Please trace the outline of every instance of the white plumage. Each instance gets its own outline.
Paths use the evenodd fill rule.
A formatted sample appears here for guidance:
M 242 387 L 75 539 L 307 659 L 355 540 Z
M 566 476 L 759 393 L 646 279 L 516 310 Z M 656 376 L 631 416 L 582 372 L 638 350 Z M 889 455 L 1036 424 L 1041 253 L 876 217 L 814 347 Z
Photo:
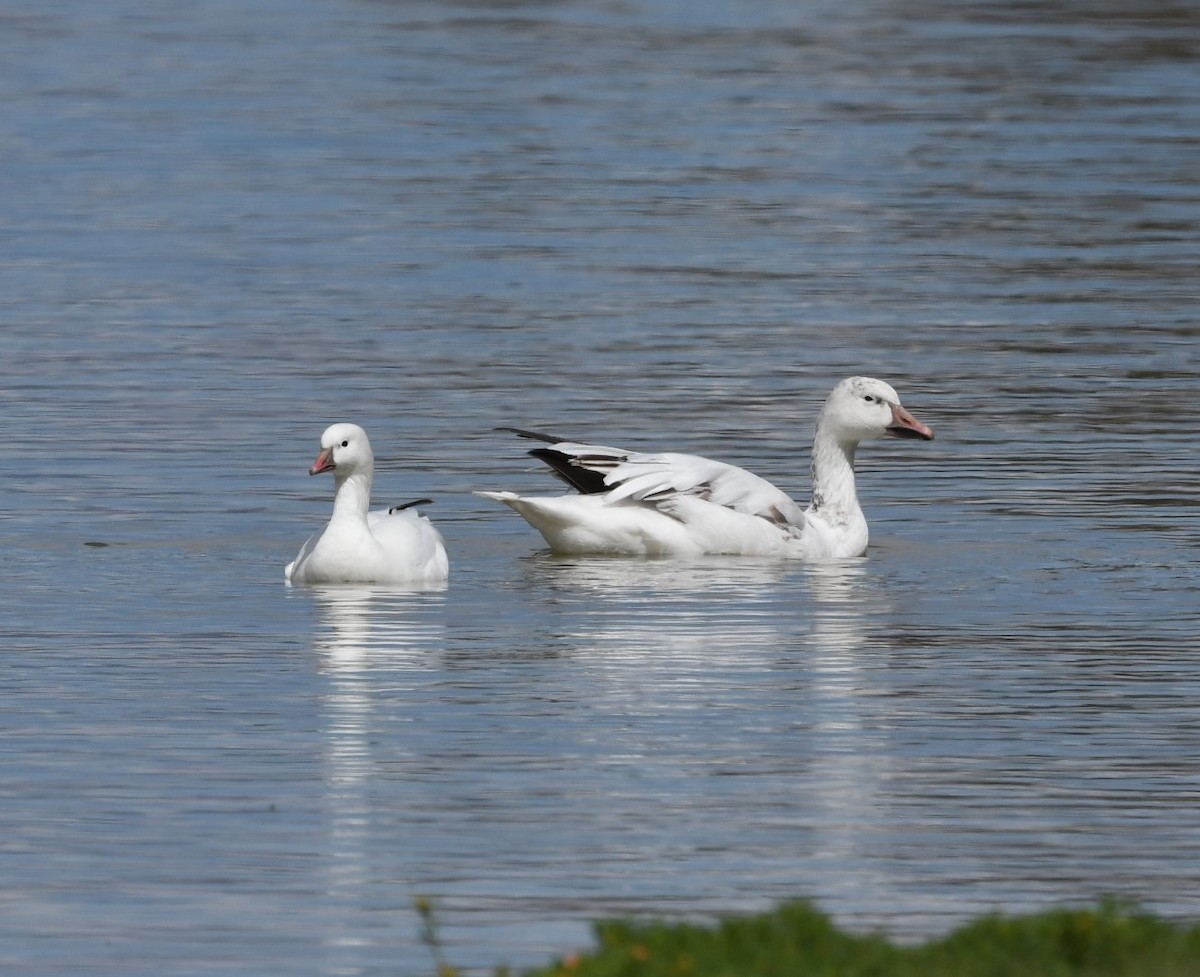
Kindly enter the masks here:
M 329 426 L 322 435 L 321 451 L 310 470 L 310 476 L 332 470 L 335 481 L 334 511 L 327 525 L 305 542 L 296 559 L 285 568 L 285 580 L 300 584 L 360 583 L 407 584 L 436 584 L 447 580 L 448 560 L 441 535 L 431 522 L 414 509 L 415 502 L 385 510 L 369 511 L 374 464 L 373 454 L 365 431 L 357 425 L 342 423 Z
M 508 491 L 476 493 L 511 506 L 542 534 L 553 551 L 574 554 L 669 555 L 776 555 L 815 560 L 863 555 L 868 544 L 868 528 L 857 498 L 853 464 L 856 447 L 863 440 L 888 436 L 932 440 L 934 432 L 903 408 L 894 389 L 882 380 L 854 376 L 838 384 L 829 395 L 817 421 L 812 450 L 812 502 L 804 509 L 767 480 L 735 466 L 697 456 L 677 453 L 636 453 L 610 447 L 571 442 L 523 431 L 516 433 L 548 442 L 550 446 L 530 451 L 582 494 L 550 497 L 524 497 Z

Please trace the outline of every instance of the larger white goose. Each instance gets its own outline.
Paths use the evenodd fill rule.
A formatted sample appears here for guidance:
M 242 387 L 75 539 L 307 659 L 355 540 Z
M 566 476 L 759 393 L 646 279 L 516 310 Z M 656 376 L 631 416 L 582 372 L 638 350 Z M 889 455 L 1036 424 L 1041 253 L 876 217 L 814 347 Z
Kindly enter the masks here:
M 671 453 L 639 453 L 603 446 L 564 441 L 536 433 L 512 429 L 515 433 L 551 443 L 530 452 L 581 494 L 551 497 L 524 497 L 508 491 L 475 493 L 510 506 L 543 535 L 553 552 L 573 554 L 664 555 L 722 554 L 796 557 L 811 560 L 860 556 L 867 550 L 868 528 L 857 498 L 854 469 L 854 453 L 860 441 L 884 436 L 931 440 L 935 433 L 901 406 L 896 390 L 878 378 L 852 377 L 841 382 L 830 392 L 817 421 L 812 450 L 812 502 L 804 509 L 770 482 L 738 467 L 694 455 Z
M 441 535 L 427 518 L 418 514 L 411 503 L 386 510 L 369 511 L 374 462 L 373 453 L 365 431 L 355 424 L 341 423 L 327 427 L 322 436 L 320 453 L 310 469 L 310 475 L 333 471 L 335 482 L 334 510 L 328 524 L 305 542 L 296 559 L 285 568 L 285 579 L 292 583 L 313 584 L 344 583 L 433 584 L 447 580 L 448 560 Z

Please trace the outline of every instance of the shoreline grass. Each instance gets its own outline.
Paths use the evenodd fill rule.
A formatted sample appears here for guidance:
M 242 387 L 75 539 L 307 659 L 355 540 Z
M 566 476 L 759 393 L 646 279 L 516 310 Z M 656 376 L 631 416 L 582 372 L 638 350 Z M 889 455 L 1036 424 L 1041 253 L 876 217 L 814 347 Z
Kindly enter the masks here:
M 899 944 L 880 934 L 854 934 L 841 929 L 809 902 L 789 902 L 761 914 L 728 917 L 707 925 L 663 921 L 615 920 L 595 924 L 596 949 L 561 958 L 545 967 L 519 971 L 521 977 L 1200 977 L 1200 924 L 1180 924 L 1156 918 L 1127 903 L 1111 901 L 1083 909 L 1053 909 L 1023 916 L 989 915 L 967 923 L 943 937 L 911 946 Z M 439 977 L 455 977 L 457 971 L 435 950 Z M 495 977 L 515 977 L 514 972 L 499 968 Z M 421 916 L 429 924 L 431 911 L 426 901 Z

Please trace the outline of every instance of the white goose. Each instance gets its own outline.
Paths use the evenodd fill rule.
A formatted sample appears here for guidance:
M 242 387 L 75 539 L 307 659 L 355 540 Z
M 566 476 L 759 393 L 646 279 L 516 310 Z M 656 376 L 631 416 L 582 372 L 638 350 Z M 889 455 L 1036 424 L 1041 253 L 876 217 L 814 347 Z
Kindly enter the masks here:
M 857 498 L 853 462 L 859 441 L 887 436 L 931 440 L 935 433 L 903 408 L 894 389 L 882 380 L 853 376 L 839 383 L 828 396 L 817 422 L 812 449 L 812 502 L 805 510 L 768 481 L 738 467 L 694 455 L 670 453 L 636 453 L 610 447 L 562 441 L 533 432 L 507 429 L 552 445 L 529 452 L 582 494 L 552 497 L 524 497 L 508 491 L 475 493 L 510 506 L 543 535 L 553 552 L 573 554 L 666 555 L 718 554 L 795 557 L 812 560 L 860 556 L 867 550 L 868 528 Z
M 299 584 L 354 583 L 427 584 L 444 582 L 448 574 L 448 559 L 440 532 L 411 506 L 431 502 L 427 498 L 385 510 L 369 511 L 374 462 L 373 454 L 365 431 L 355 424 L 339 423 L 326 428 L 321 439 L 321 452 L 309 470 L 311 476 L 332 470 L 336 484 L 332 517 L 326 526 L 307 540 L 295 560 L 285 568 L 285 580 Z

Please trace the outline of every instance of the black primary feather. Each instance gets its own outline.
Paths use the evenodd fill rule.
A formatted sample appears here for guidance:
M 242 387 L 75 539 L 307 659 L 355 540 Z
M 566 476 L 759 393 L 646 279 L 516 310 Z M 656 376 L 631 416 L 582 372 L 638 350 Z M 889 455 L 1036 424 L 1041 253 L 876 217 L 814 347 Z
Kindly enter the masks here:
M 608 491 L 610 487 L 605 484 L 604 474 L 580 467 L 575 463 L 571 456 L 551 448 L 532 449 L 529 454 L 547 464 L 559 478 L 583 494 L 601 494 Z
M 423 498 L 390 507 L 388 510 L 388 515 L 419 505 L 430 505 L 434 504 L 434 500 L 427 498 Z
M 512 427 L 499 427 L 494 430 L 514 433 L 523 438 L 541 441 L 552 444 L 564 442 L 566 439 L 524 429 Z
M 551 448 L 538 448 L 527 452 L 532 456 L 540 460 L 552 469 L 555 475 L 582 494 L 602 494 L 611 488 L 604 482 L 604 474 L 581 466 L 593 459 L 577 458 Z M 516 434 L 523 438 L 554 444 L 563 443 L 566 439 L 526 429 L 505 426 L 495 429 Z M 611 467 L 615 464 L 611 458 L 604 457 L 595 459 L 597 463 Z

